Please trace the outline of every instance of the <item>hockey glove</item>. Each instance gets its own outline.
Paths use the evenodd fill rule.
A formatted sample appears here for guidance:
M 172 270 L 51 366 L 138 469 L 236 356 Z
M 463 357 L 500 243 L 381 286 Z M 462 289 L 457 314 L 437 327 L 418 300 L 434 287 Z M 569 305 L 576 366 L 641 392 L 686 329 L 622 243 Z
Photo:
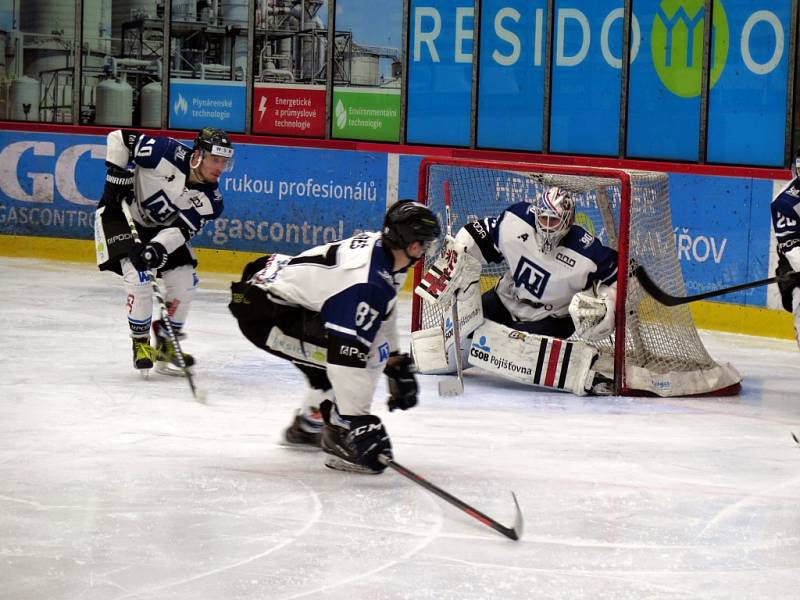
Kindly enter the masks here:
M 396 409 L 405 410 L 411 408 L 417 404 L 418 385 L 414 374 L 416 370 L 414 360 L 407 354 L 398 354 L 391 355 L 384 370 L 388 380 L 389 392 L 388 407 L 390 412 Z
M 164 246 L 157 242 L 150 242 L 147 244 L 135 244 L 131 249 L 128 256 L 136 270 L 142 272 L 162 268 L 166 263 L 168 259 L 168 254 Z
M 134 191 L 134 172 L 113 165 L 108 168 L 101 203 L 105 206 L 114 206 L 118 207 L 122 201 L 128 201 L 133 197 Z

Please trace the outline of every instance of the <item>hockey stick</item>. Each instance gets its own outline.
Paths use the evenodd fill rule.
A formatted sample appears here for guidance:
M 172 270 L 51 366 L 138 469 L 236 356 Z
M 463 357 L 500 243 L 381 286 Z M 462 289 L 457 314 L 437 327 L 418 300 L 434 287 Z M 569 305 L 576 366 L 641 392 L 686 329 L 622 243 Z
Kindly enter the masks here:
M 769 278 L 693 295 L 681 297 L 668 294 L 653 281 L 642 265 L 636 265 L 633 270 L 633 274 L 638 280 L 645 291 L 657 301 L 666 306 L 675 306 L 693 302 L 734 292 L 767 285 L 772 283 L 796 280 L 800 277 L 800 273 L 792 272 Z
M 207 395 L 206 391 L 196 388 L 192 373 L 186 365 L 184 354 L 180 346 L 179 341 L 175 333 L 164 297 L 152 271 L 147 271 L 146 274 L 151 285 L 152 289 L 160 308 L 160 314 L 162 323 L 169 339 L 175 349 L 178 365 L 182 370 L 189 384 L 193 396 L 195 400 L 202 403 L 206 402 Z M 126 219 L 135 243 L 142 244 L 136 225 L 126 201 L 122 200 L 120 204 Z
M 378 457 L 379 462 L 395 471 L 460 509 L 470 516 L 507 537 L 515 541 L 520 539 L 522 534 L 524 525 L 523 518 L 516 495 L 512 492 L 512 496 L 515 506 L 515 519 L 512 527 L 507 527 L 433 484 L 393 460 L 393 459 L 381 453 Z
M 453 325 L 453 340 L 457 378 L 448 378 L 440 381 L 438 385 L 438 391 L 440 396 L 453 396 L 462 394 L 464 390 L 463 373 L 463 366 L 461 350 L 460 324 L 457 303 L 457 293 L 452 297 L 451 312 L 451 317 Z M 446 226 L 448 236 L 452 236 L 451 205 L 451 201 L 449 181 L 444 181 L 445 210 Z M 445 351 L 447 354 L 447 347 L 445 338 Z M 443 325 L 443 336 L 446 331 Z

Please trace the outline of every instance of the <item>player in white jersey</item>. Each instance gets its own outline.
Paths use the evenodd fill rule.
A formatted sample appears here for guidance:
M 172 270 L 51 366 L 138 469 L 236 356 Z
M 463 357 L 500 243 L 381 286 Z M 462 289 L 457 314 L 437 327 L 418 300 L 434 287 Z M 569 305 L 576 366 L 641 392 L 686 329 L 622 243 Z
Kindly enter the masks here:
M 771 203 L 772 222 L 777 242 L 778 264 L 775 275 L 783 275 L 790 272 L 800 272 L 800 149 L 791 166 L 793 180 L 780 190 Z M 800 347 L 800 280 L 792 281 L 779 281 L 779 288 L 784 309 L 793 314 L 796 339 Z
M 329 455 L 326 465 L 334 469 L 380 474 L 385 466 L 377 460 L 379 454 L 391 455 L 391 443 L 379 417 L 370 414 L 373 395 L 381 372 L 387 374 L 390 394 L 389 408 L 405 410 L 416 404 L 417 387 L 411 358 L 398 350 L 395 320 L 396 293 L 403 285 L 408 269 L 423 256 L 431 242 L 441 234 L 438 219 L 427 207 L 412 201 L 400 200 L 387 211 L 382 232 L 366 232 L 341 241 L 313 248 L 293 257 L 277 254 L 266 256 L 246 266 L 240 282 L 232 283 L 232 300 L 229 307 L 245 336 L 259 348 L 293 362 L 306 377 L 310 388 L 298 414 L 284 435 L 287 443 L 321 448 Z
M 208 223 L 223 212 L 223 200 L 217 184 L 222 173 L 232 168 L 233 147 L 226 133 L 220 129 L 206 128 L 199 132 L 191 148 L 168 137 L 154 137 L 132 130 L 115 130 L 108 134 L 106 161 L 108 169 L 103 195 L 98 205 L 95 221 L 95 234 L 98 268 L 122 275 L 127 298 L 128 323 L 133 344 L 133 363 L 135 368 L 144 371 L 152 368 L 155 361 L 162 372 L 180 373 L 175 349 L 157 321 L 152 323 L 155 336 L 155 348 L 150 345 L 153 292 L 145 272 L 153 270 L 163 279 L 167 304 L 173 328 L 177 334 L 183 329 L 198 282 L 196 257 L 189 241 Z M 121 206 L 122 201 L 128 204 L 142 243 L 136 245 Z M 195 363 L 193 357 L 184 353 L 186 367 Z
M 537 361 L 537 352 L 523 348 L 522 341 L 539 346 L 541 338 L 522 335 L 510 335 L 511 330 L 563 340 L 577 333 L 583 340 L 592 341 L 607 338 L 613 332 L 618 253 L 604 244 L 575 222 L 575 201 L 569 193 L 557 187 L 551 187 L 531 202 L 522 202 L 510 206 L 501 214 L 468 223 L 446 242 L 446 251 L 425 275 L 417 292 L 428 301 L 445 306 L 457 292 L 460 306 L 464 297 L 472 296 L 474 305 L 468 302 L 460 311 L 463 353 L 470 352 L 464 359 L 475 365 L 477 355 L 488 358 L 486 339 L 503 339 L 510 352 L 490 362 L 506 366 L 520 360 L 512 369 L 526 374 L 523 378 L 511 377 L 525 382 L 584 394 L 591 390 L 593 372 L 588 371 L 596 357 L 595 351 L 582 344 L 579 350 L 584 351 L 580 377 L 571 383 L 564 367 L 559 385 L 557 376 L 550 381 L 538 372 L 548 359 L 542 352 L 538 353 L 538 371 L 529 363 L 533 351 L 533 362 Z M 447 353 L 435 345 L 442 336 L 433 329 L 415 333 L 415 356 L 422 372 L 449 372 L 455 361 L 448 359 L 446 368 L 431 362 L 432 368 L 427 367 L 427 356 Z M 504 262 L 509 266 L 494 288 L 484 293 L 480 301 L 475 297 L 482 264 Z M 418 351 L 416 340 L 432 341 L 428 351 Z M 473 331 L 480 352 L 474 352 L 467 337 Z M 570 355 L 562 353 L 557 360 L 568 363 Z M 556 355 L 564 345 L 559 343 L 554 346 Z M 500 376 L 510 374 L 498 369 Z M 551 367 L 551 375 L 559 373 Z

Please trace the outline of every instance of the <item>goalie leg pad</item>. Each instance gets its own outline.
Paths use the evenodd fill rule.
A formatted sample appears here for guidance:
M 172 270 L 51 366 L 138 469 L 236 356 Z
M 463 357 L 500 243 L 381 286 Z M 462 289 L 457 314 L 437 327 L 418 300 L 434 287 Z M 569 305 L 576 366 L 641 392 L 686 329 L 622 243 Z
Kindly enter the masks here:
M 454 361 L 449 361 L 445 351 L 444 337 L 440 326 L 413 332 L 411 336 L 411 348 L 418 372 L 425 374 L 443 374 L 455 372 Z
M 594 374 L 591 367 L 597 356 L 597 351 L 584 343 L 526 333 L 504 326 L 486 319 L 482 326 L 475 331 L 468 358 L 469 364 L 497 374 L 503 377 L 529 385 L 571 392 L 577 395 L 586 395 Z

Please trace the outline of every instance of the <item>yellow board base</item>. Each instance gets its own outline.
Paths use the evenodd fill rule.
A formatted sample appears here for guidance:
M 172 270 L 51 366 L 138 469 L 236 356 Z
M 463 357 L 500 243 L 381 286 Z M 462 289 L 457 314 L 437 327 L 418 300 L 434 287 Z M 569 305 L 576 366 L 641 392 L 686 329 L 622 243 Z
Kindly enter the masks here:
M 717 302 L 696 302 L 689 305 L 698 328 L 793 340 L 793 315 L 783 311 Z M 48 259 L 93 263 L 95 259 L 94 240 L 81 240 L 26 236 L 0 235 L 0 256 Z M 200 265 L 199 272 L 231 273 L 238 276 L 246 264 L 262 255 L 257 253 L 196 248 Z M 410 291 L 412 277 L 408 276 L 406 288 Z

